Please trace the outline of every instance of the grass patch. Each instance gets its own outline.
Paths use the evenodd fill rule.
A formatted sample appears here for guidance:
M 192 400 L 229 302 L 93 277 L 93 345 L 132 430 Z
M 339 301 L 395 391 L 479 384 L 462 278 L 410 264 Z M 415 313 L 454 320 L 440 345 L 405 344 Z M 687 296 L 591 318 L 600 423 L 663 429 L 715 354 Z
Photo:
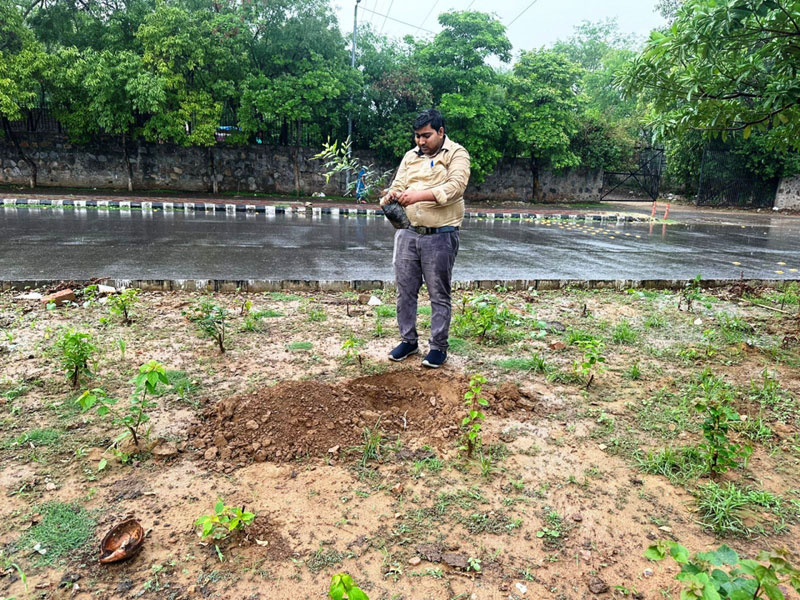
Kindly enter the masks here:
M 764 490 L 742 488 L 731 482 L 722 485 L 712 482 L 698 487 L 695 492 L 701 524 L 718 535 L 739 536 L 763 535 L 768 533 L 766 527 L 771 527 L 774 533 L 785 531 L 787 519 L 797 519 L 800 504 L 795 500 L 787 503 L 784 499 Z M 767 514 L 775 515 L 775 520 L 768 519 Z
M 418 308 L 417 313 L 421 315 L 431 316 L 432 314 L 432 309 L 430 305 L 424 305 L 422 306 L 418 306 Z
M 664 476 L 675 484 L 685 484 L 698 478 L 707 472 L 707 458 L 695 447 L 683 447 L 681 448 L 665 448 L 658 451 L 649 451 L 645 454 L 638 453 L 634 458 L 639 468 L 646 473 Z
M 36 447 L 49 446 L 53 445 L 59 442 L 61 438 L 62 432 L 54 429 L 34 429 L 20 435 L 6 443 L 6 448 L 14 445 L 21 446 L 31 444 Z
M 612 343 L 622 345 L 633 344 L 637 340 L 638 334 L 627 321 L 620 321 L 614 328 L 612 331 Z
M 660 329 L 666 326 L 667 322 L 665 317 L 661 314 L 655 313 L 647 316 L 644 322 L 644 326 L 649 329 Z
M 55 502 L 51 502 L 40 507 L 41 521 L 24 535 L 19 542 L 21 548 L 29 549 L 38 544 L 40 548 L 46 550 L 45 554 L 36 553 L 36 561 L 38 565 L 52 565 L 58 560 L 73 553 L 84 546 L 94 531 L 95 523 L 87 511 L 81 505 Z
M 396 318 L 396 307 L 389 305 L 380 305 L 375 307 L 375 313 L 377 317 L 382 318 Z
M 312 573 L 318 573 L 323 570 L 341 563 L 346 556 L 344 553 L 341 553 L 335 549 L 324 550 L 320 548 L 306 561 L 306 565 Z
M 535 373 L 545 373 L 548 368 L 545 359 L 538 354 L 534 353 L 530 357 L 522 358 L 514 358 L 502 360 L 495 363 L 500 367 L 509 370 L 530 372 Z
M 314 348 L 312 342 L 298 341 L 296 342 L 291 342 L 287 344 L 287 349 L 292 352 L 297 352 L 310 351 Z
M 589 332 L 581 329 L 569 328 L 565 334 L 565 340 L 568 345 L 573 345 L 583 341 L 593 341 L 601 339 Z

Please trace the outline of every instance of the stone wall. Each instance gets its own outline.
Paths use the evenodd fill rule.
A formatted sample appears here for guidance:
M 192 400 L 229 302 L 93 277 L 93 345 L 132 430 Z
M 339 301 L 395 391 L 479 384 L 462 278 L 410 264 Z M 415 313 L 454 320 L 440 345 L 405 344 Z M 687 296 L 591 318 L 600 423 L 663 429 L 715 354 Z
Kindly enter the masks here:
M 238 192 L 294 193 L 295 189 L 295 148 L 262 145 L 236 146 L 216 145 L 213 149 L 180 147 L 170 144 L 128 142 L 128 151 L 132 167 L 134 189 L 143 190 L 165 189 L 201 192 L 211 191 L 212 173 L 210 162 L 212 157 L 219 190 Z M 38 163 L 38 186 L 113 189 L 126 189 L 127 183 L 123 149 L 118 138 L 104 137 L 87 144 L 75 144 L 59 135 L 17 133 L 17 138 L 27 154 Z M 466 194 L 467 201 L 500 200 L 532 201 L 532 178 L 528 161 L 511 160 L 505 162 L 480 185 L 470 185 Z M 569 201 L 576 202 L 599 200 L 602 183 L 602 170 L 588 171 L 577 170 L 559 175 L 544 171 L 539 178 L 543 202 Z M 300 147 L 296 163 L 302 192 L 307 195 L 321 191 L 332 196 L 344 193 L 344 175 L 326 184 L 321 172 L 321 163 L 310 159 L 317 153 L 316 149 Z M 28 167 L 9 140 L 0 138 L 0 183 L 26 185 L 28 180 Z M 368 153 L 357 153 L 365 160 L 373 162 L 375 158 Z
M 779 184 L 774 206 L 778 209 L 800 210 L 800 175 L 792 177 L 783 178 Z

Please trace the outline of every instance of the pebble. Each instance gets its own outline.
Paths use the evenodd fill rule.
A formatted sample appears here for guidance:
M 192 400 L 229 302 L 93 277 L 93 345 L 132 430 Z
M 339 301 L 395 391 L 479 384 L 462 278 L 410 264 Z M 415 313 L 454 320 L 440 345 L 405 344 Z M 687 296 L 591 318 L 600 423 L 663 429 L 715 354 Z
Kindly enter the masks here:
M 204 459 L 207 460 L 212 460 L 216 458 L 218 450 L 215 446 L 212 446 L 207 449 L 206 450 L 204 454 Z
M 648 578 L 653 576 L 654 575 L 654 571 L 652 569 L 648 568 L 643 571 L 643 576 Z
M 421 563 L 421 559 L 416 556 L 409 559 L 408 563 L 413 566 L 417 566 Z
M 249 430 L 256 430 L 259 428 L 259 424 L 254 420 L 248 420 L 245 426 Z
M 527 591 L 527 586 L 522 583 L 518 582 L 517 582 L 515 586 L 521 595 L 525 595 Z

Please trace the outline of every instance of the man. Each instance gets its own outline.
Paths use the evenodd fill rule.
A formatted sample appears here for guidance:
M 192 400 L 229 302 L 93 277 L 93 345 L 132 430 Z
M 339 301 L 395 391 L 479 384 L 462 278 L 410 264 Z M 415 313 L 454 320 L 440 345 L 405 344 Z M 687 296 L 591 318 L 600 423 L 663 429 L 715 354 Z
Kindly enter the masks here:
M 444 120 L 440 112 L 433 108 L 421 113 L 413 123 L 417 148 L 406 153 L 402 160 L 393 183 L 381 201 L 383 205 L 395 200 L 403 207 L 411 225 L 408 229 L 399 229 L 395 235 L 393 260 L 397 291 L 397 319 L 402 342 L 390 352 L 388 359 L 399 362 L 419 352 L 418 338 L 416 326 L 418 294 L 424 278 L 430 296 L 432 308 L 430 350 L 421 364 L 430 368 L 440 368 L 447 358 L 448 339 L 451 316 L 451 286 L 452 270 L 459 246 L 459 230 L 464 216 L 464 202 L 463 195 L 470 176 L 470 158 L 466 149 L 446 137 Z

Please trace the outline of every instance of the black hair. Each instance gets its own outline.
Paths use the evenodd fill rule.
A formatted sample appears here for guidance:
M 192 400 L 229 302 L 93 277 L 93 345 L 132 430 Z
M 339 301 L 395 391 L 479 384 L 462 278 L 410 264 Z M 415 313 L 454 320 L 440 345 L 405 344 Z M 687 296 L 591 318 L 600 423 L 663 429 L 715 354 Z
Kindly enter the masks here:
M 413 126 L 414 132 L 428 125 L 437 132 L 446 126 L 442 115 L 438 110 L 431 108 L 420 113 L 414 121 Z

